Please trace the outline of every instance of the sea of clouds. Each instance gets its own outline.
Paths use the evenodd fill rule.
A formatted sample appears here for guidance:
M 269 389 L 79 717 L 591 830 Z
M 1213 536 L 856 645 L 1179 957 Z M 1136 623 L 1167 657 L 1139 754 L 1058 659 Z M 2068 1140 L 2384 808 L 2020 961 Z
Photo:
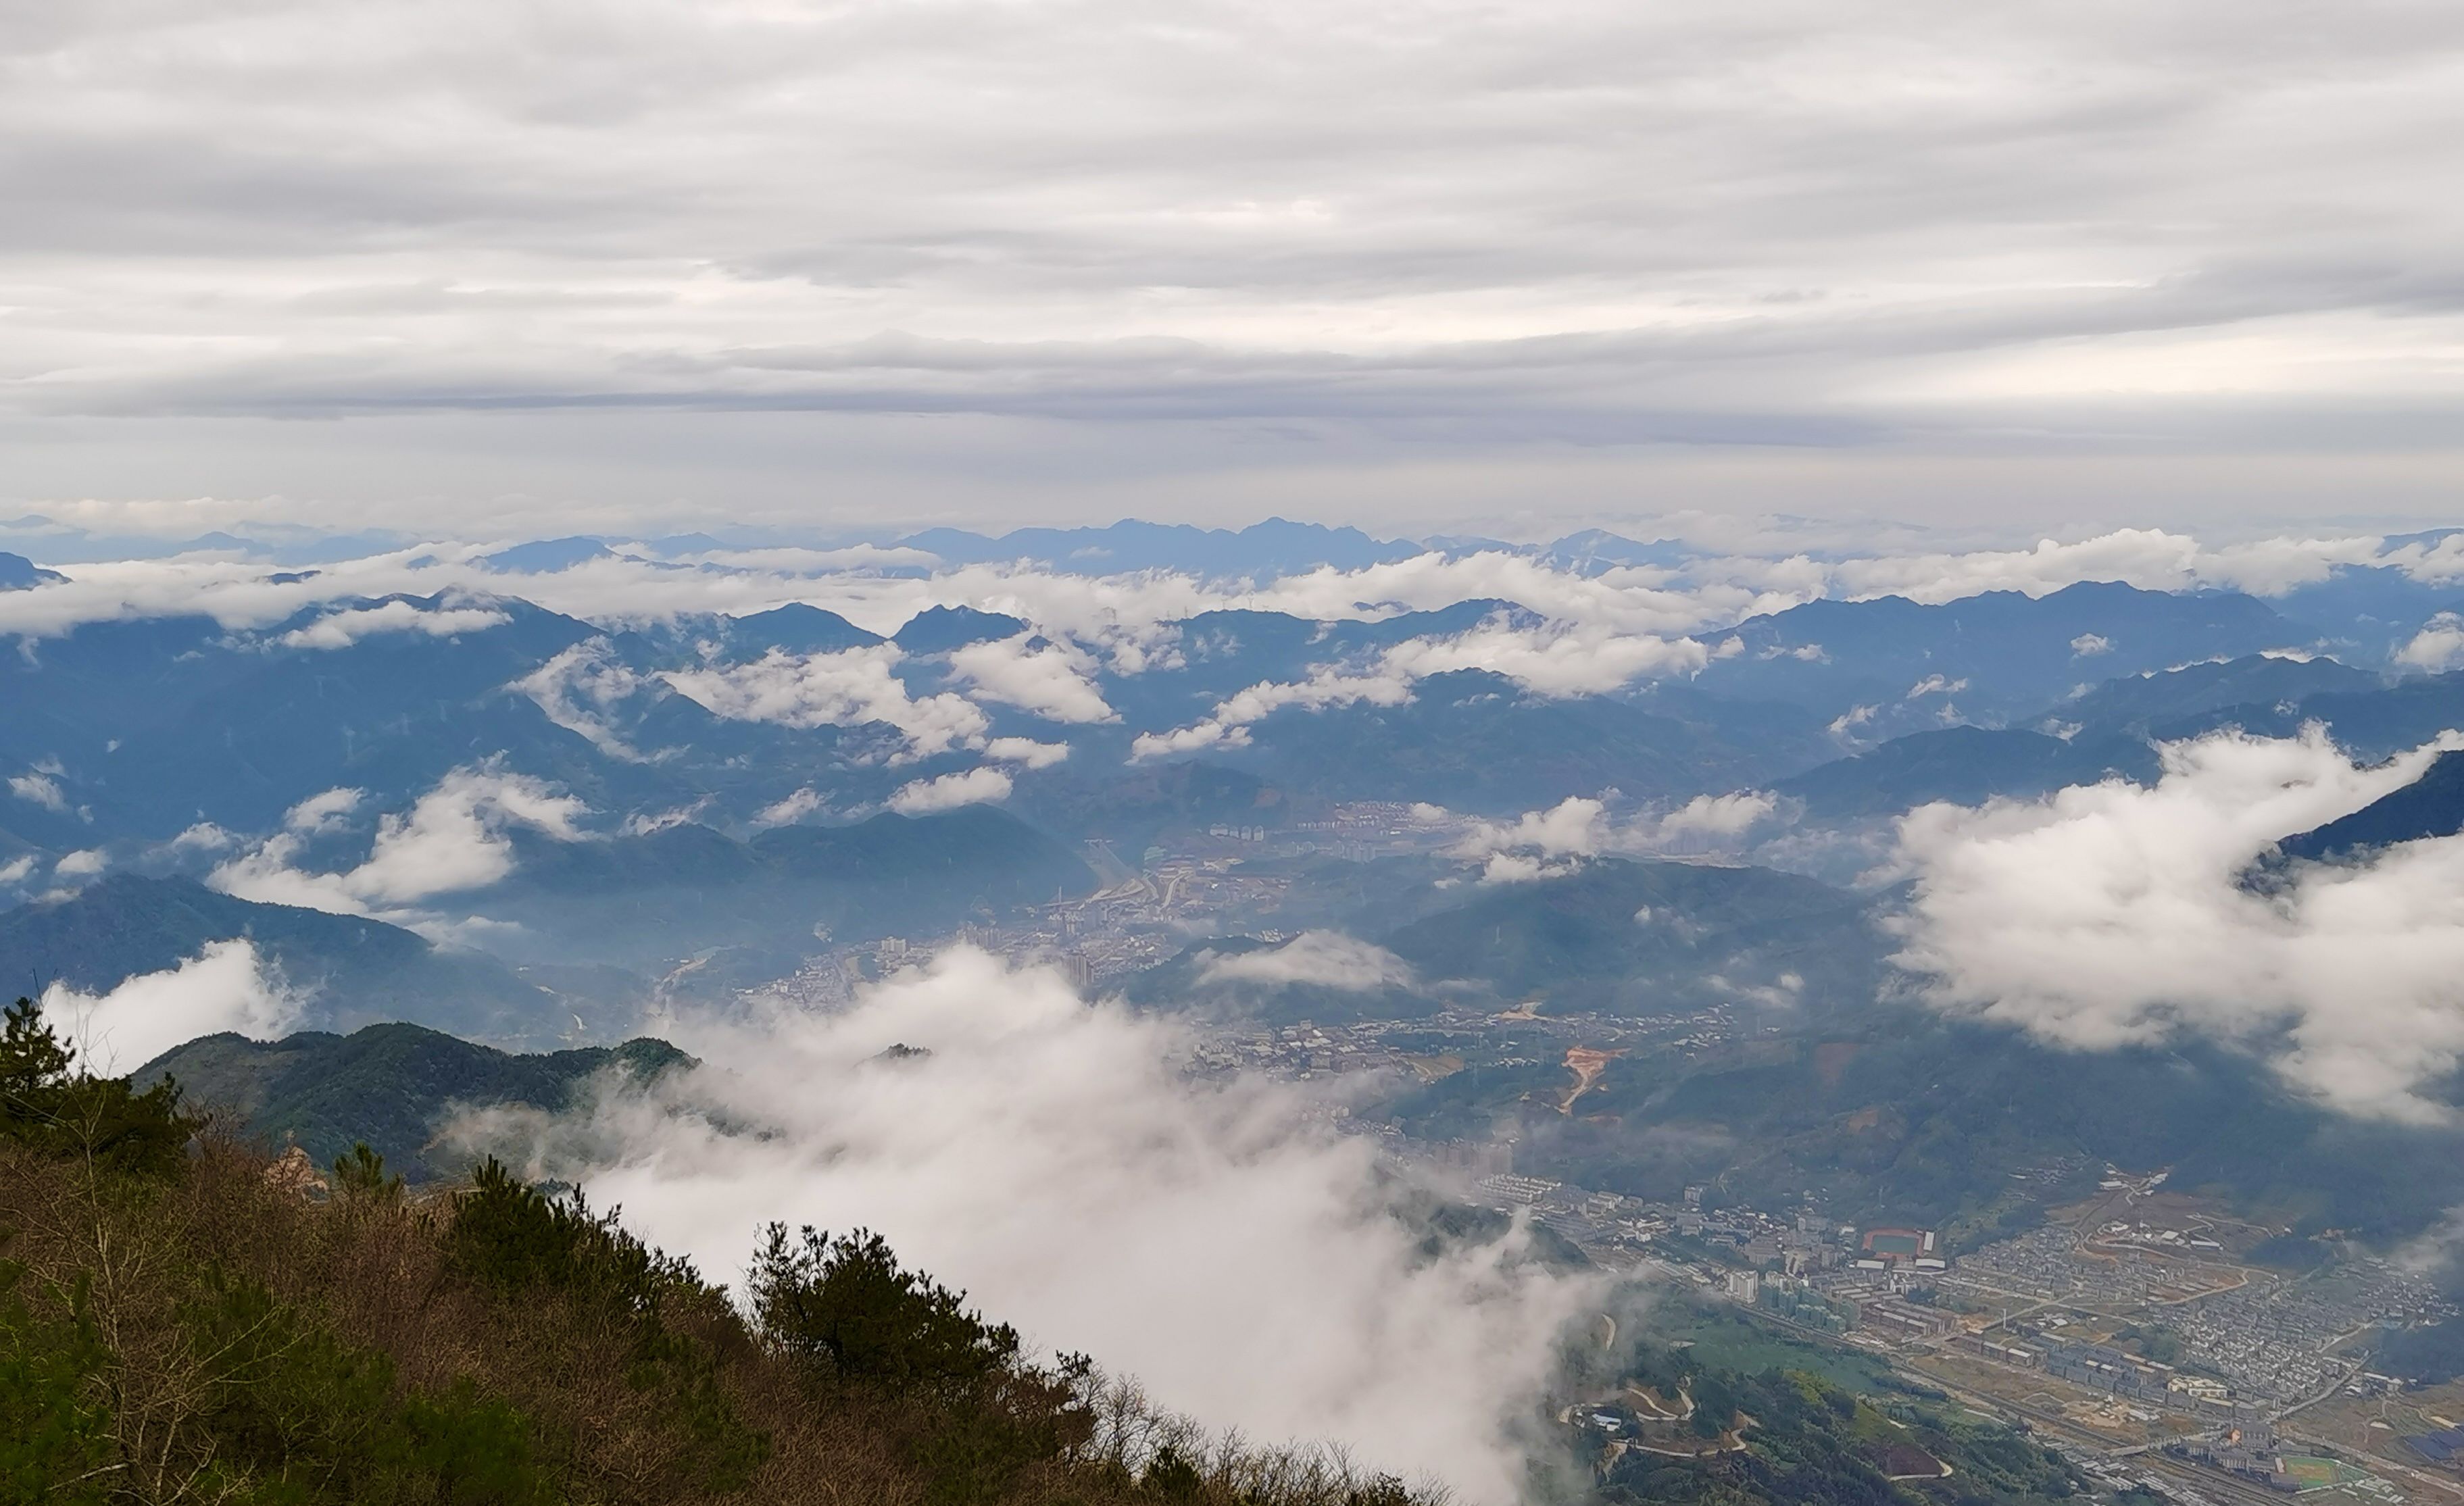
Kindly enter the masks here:
M 585 1105 L 564 1115 L 503 1108 L 470 1114 L 451 1132 L 456 1143 L 500 1154 L 531 1175 L 581 1182 L 643 1235 L 722 1279 L 742 1269 L 764 1220 L 880 1231 L 902 1255 L 1020 1328 L 1040 1351 L 1085 1350 L 1205 1423 L 1263 1442 L 1341 1439 L 1367 1465 L 1439 1476 L 1471 1502 L 1507 1502 L 1518 1495 L 1525 1426 L 1552 1371 L 1560 1330 L 1607 1299 L 1603 1278 L 1538 1264 L 1519 1229 L 1497 1241 L 1434 1250 L 1395 1211 L 1401 1188 L 1380 1169 L 1375 1139 L 1332 1133 L 1328 1102 L 1264 1079 L 1197 1086 L 1178 1071 L 1178 1026 L 1078 995 L 1055 971 L 1017 969 L 963 947 L 867 989 L 847 1011 L 676 1015 L 658 1027 L 699 1062 L 650 1082 L 610 1078 Z

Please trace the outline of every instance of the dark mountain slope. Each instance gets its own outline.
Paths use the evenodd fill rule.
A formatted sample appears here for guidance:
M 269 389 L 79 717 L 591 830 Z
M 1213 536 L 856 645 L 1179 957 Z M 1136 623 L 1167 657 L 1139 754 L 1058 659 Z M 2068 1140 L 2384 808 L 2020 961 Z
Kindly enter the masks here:
M 577 737 L 552 726 L 527 699 L 503 688 L 593 631 L 585 624 L 514 600 L 485 601 L 507 621 L 446 639 L 416 631 L 373 632 L 341 649 L 286 646 L 283 639 L 340 613 L 403 601 L 423 613 L 450 605 L 440 598 L 332 602 L 242 640 L 201 619 L 87 624 L 0 664 L 0 697 L 32 712 L 0 725 L 0 750 L 64 761 L 70 775 L 92 789 L 98 835 L 165 838 L 201 818 L 239 830 L 266 830 L 295 801 L 338 784 L 368 788 L 381 802 L 416 794 L 456 765 L 495 754 L 545 774 Z
M 2152 780 L 2160 771 L 2156 753 L 2145 741 L 2120 736 L 2070 741 L 2024 730 L 1960 727 L 1902 736 L 1862 754 L 1836 761 L 1774 784 L 1773 790 L 1804 800 L 1809 814 L 1825 819 L 1893 815 L 1937 799 L 1973 805 L 1995 796 L 2027 797 L 2116 775 L 2138 781 Z
M 2168 734 L 2182 735 L 2214 727 L 2233 726 L 2261 735 L 2291 736 L 2308 722 L 2325 725 L 2338 744 L 2358 758 L 2372 761 L 2418 747 L 2447 730 L 2464 729 L 2464 671 L 2408 679 L 2381 689 L 2320 692 L 2292 704 L 2245 705 L 2201 714 Z
M 604 1069 L 620 1068 L 647 1076 L 691 1060 L 665 1041 L 642 1037 L 620 1046 L 517 1056 L 409 1023 L 370 1025 L 346 1037 L 310 1031 L 267 1043 L 222 1033 L 178 1046 L 131 1075 L 143 1086 L 168 1075 L 179 1080 L 188 1104 L 231 1112 L 246 1135 L 276 1146 L 294 1138 L 321 1168 L 363 1140 L 414 1180 L 465 1174 L 470 1167 L 451 1148 L 431 1144 L 439 1130 L 459 1110 L 512 1104 L 560 1110 L 580 1081 Z
M 1509 999 L 1539 997 L 1561 1009 L 1590 1008 L 1654 1014 L 1754 1000 L 1767 1007 L 1838 1006 L 1873 997 L 1882 946 L 1868 923 L 1866 901 L 1813 880 L 1760 868 L 1603 859 L 1562 877 L 1496 885 L 1463 905 L 1419 919 L 1380 939 L 1426 978 L 1480 979 Z
M 802 603 L 791 603 L 772 610 L 722 621 L 726 644 L 737 658 L 758 659 L 774 647 L 791 654 L 836 652 L 881 644 L 884 639 L 859 627 L 835 613 Z
M 1154 731 L 1186 725 L 1212 711 L 1217 702 L 1258 684 L 1299 682 L 1321 665 L 1357 673 L 1370 670 L 1386 648 L 1413 638 L 1448 639 L 1464 633 L 1498 616 L 1529 625 L 1539 620 L 1525 608 L 1498 600 L 1477 598 L 1436 610 L 1402 613 L 1376 621 L 1322 622 L 1279 612 L 1240 609 L 1212 610 L 1167 625 L 1170 637 L 1155 655 L 1165 662 L 1134 675 L 1105 674 L 1102 684 L 1105 695 L 1132 728 Z
M 2209 725 L 2212 713 L 2247 707 L 2296 704 L 2317 694 L 2371 692 L 2382 687 L 2380 676 L 2323 658 L 2300 660 L 2254 653 L 2224 662 L 2190 665 L 2172 670 L 2110 679 L 2085 694 L 2052 707 L 2032 721 L 2037 725 L 2062 724 L 2108 734 L 2181 735 L 2175 729 Z
M 375 1021 L 408 1019 L 490 1037 L 517 1039 L 542 1033 L 551 1038 L 567 1021 L 566 1000 L 522 980 L 494 957 L 444 951 L 408 930 L 377 921 L 236 899 L 186 880 L 110 875 L 69 900 L 22 906 L 0 914 L 0 987 L 37 994 L 55 980 L 85 993 L 106 992 L 132 975 L 168 971 L 198 955 L 208 942 L 248 937 L 291 987 L 312 991 L 311 1019 L 347 1029 Z
M 2286 857 L 2328 861 L 2355 856 L 2394 843 L 2428 838 L 2452 836 L 2464 829 L 2464 751 L 2452 751 L 2438 754 L 2419 779 L 2342 818 L 2284 840 L 2278 846 Z
M 0 590 L 30 589 L 38 585 L 61 582 L 68 578 L 63 575 L 38 566 L 25 557 L 11 553 L 0 552 Z
M 1287 707 L 1250 727 L 1251 748 L 1208 754 L 1254 771 L 1295 795 L 1325 800 L 1425 800 L 1468 812 L 1512 814 L 1614 787 L 1637 798 L 1678 798 L 1758 782 L 1818 763 L 1836 748 L 1816 720 L 1791 707 L 1725 704 L 1682 689 L 1567 700 L 1533 697 L 1501 675 L 1468 670 L 1431 676 L 1417 683 L 1413 701 L 1390 708 L 1368 704 L 1320 710 Z
M 1296 818 L 1296 803 L 1283 791 L 1254 775 L 1202 760 L 1142 763 L 1129 766 L 1066 765 L 1011 802 L 1051 829 L 1075 832 L 1115 842 L 1126 859 L 1133 862 L 1160 831 L 1231 823 L 1284 827 Z
M 1992 592 L 1934 606 L 1890 597 L 1859 601 L 1820 600 L 1742 623 L 1731 636 L 1740 647 L 1707 666 L 1696 683 L 1719 693 L 1786 699 L 1832 717 L 1865 708 L 1866 735 L 1916 730 L 1950 703 L 1970 718 L 2013 716 L 2058 700 L 2082 682 L 2306 644 L 2316 634 L 2283 619 L 2256 599 L 2233 593 L 2167 594 L 2113 583 L 2080 583 L 2035 600 L 2013 592 Z
M 945 652 L 976 643 L 1009 638 L 1027 629 L 1025 621 L 1004 614 L 986 612 L 964 606 L 935 606 L 925 609 L 900 627 L 891 639 L 902 650 L 918 655 Z
M 997 807 L 977 805 L 913 817 L 884 813 L 846 826 L 779 826 L 746 841 L 692 822 L 604 840 L 567 843 L 517 832 L 517 872 L 484 897 L 487 913 L 525 928 L 497 945 L 527 958 L 605 961 L 635 967 L 723 946 L 783 949 L 785 968 L 813 947 L 817 928 L 840 938 L 944 929 L 975 916 L 1084 892 L 1094 884 L 1092 870 L 1073 850 Z

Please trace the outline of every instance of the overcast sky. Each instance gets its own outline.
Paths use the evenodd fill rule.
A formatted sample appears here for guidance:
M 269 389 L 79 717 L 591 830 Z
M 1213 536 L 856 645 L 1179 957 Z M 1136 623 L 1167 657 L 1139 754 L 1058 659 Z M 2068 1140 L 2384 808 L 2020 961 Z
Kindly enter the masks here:
M 94 0 L 0 11 L 0 508 L 35 512 L 214 496 L 332 526 L 624 528 L 742 521 L 834 526 L 1305 515 L 1395 529 L 1531 533 L 1675 511 L 1883 515 L 1970 529 L 2434 518 L 2453 504 L 2464 413 L 2464 11 L 2451 5 L 1777 3 L 910 0 L 906 2 Z

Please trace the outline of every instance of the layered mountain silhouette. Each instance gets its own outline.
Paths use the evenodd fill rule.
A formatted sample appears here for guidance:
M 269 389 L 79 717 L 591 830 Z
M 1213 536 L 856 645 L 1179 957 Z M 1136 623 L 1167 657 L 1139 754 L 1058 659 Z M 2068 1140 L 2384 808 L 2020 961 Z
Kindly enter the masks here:
M 2349 815 L 2281 841 L 2278 846 L 2286 857 L 2328 861 L 2361 856 L 2397 843 L 2430 838 L 2451 837 L 2464 831 L 2464 750 L 2441 753 L 2418 779 Z

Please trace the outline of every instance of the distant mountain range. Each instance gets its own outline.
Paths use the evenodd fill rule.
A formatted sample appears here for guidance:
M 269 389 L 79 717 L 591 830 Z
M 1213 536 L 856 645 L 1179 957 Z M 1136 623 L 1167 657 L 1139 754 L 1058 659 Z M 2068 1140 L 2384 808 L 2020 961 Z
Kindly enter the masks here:
M 576 1005 L 593 1007 L 520 978 L 509 965 L 482 953 L 445 951 L 410 931 L 382 922 L 287 906 L 252 903 L 212 891 L 189 880 L 109 875 L 70 898 L 0 911 L 0 989 L 38 997 L 54 982 L 88 993 L 106 993 L 132 976 L 172 971 L 215 941 L 248 939 L 286 986 L 309 994 L 312 1020 L 344 1030 L 385 1020 L 411 1020 L 467 1034 L 515 1037 L 542 1034 L 553 1040 Z
M 953 564 L 1023 560 L 1089 573 L 1157 570 L 1188 573 L 1205 578 L 1248 577 L 1270 578 L 1323 567 L 1350 570 L 1423 554 L 1423 546 L 1407 540 L 1377 540 L 1354 528 L 1334 528 L 1273 518 L 1236 531 L 1125 520 L 1106 527 L 1021 529 L 994 537 L 943 527 L 905 535 L 896 541 Z
M 1933 606 L 1889 597 L 1862 601 L 1820 600 L 1747 622 L 1714 643 L 1715 659 L 1695 680 L 1703 689 L 1799 704 L 1868 741 L 1952 719 L 2008 721 L 2111 679 L 2155 673 L 2207 660 L 2304 648 L 2318 631 L 2287 620 L 2257 599 L 2233 593 L 2166 594 L 2111 583 L 2082 583 L 2037 598 L 1994 591 Z
M 2112 679 L 2006 727 L 1964 726 L 1903 735 L 1862 753 L 1775 780 L 1773 790 L 1804 800 L 1809 814 L 1828 820 L 1890 816 L 1937 799 L 1971 804 L 1995 796 L 2029 797 L 2113 776 L 2148 783 L 2161 773 L 2153 745 L 2234 727 L 2256 735 L 2290 736 L 2311 722 L 2326 727 L 2360 757 L 2374 759 L 2422 744 L 2450 727 L 2464 726 L 2464 674 L 2424 676 L 2388 684 L 2376 675 L 2328 660 L 2255 655 Z
M 845 826 L 776 826 L 741 840 L 690 821 L 592 842 L 563 842 L 526 833 L 514 839 L 519 866 L 489 898 L 491 912 L 524 928 L 499 944 L 513 954 L 546 960 L 590 959 L 630 967 L 721 947 L 759 946 L 786 938 L 812 945 L 817 934 L 848 941 L 905 931 L 931 934 L 977 917 L 1082 894 L 1095 884 L 1091 868 L 1072 849 L 1001 809 L 979 805 L 913 818 L 885 812 Z
M 813 946 L 816 928 L 854 939 L 902 928 L 940 929 L 983 913 L 1085 891 L 1093 875 L 1076 855 L 998 809 L 973 807 L 918 818 L 884 814 L 848 827 L 778 828 L 745 842 L 691 822 L 582 844 L 524 839 L 517 876 L 491 897 L 491 908 L 518 928 L 495 939 L 504 953 L 540 966 L 527 975 L 490 952 L 442 949 L 407 929 L 377 920 L 236 898 L 186 879 L 115 873 L 63 897 L 0 910 L 0 980 L 36 996 L 55 981 L 88 993 L 105 993 L 132 976 L 171 971 L 214 941 L 248 938 L 287 985 L 309 995 L 313 1022 L 343 1031 L 380 1020 L 407 1020 L 496 1040 L 548 1042 L 563 1038 L 577 1015 L 593 1033 L 625 1016 L 649 993 L 649 972 L 659 961 L 739 948 L 774 949 L 782 936 Z M 789 949 L 779 971 L 791 971 L 802 952 Z
M 0 763 L 13 777 L 0 833 L 48 853 L 125 841 L 164 842 L 202 819 L 237 833 L 272 830 L 297 801 L 333 787 L 361 789 L 376 810 L 398 809 L 473 760 L 558 784 L 612 824 L 677 810 L 739 833 L 792 799 L 797 819 L 845 819 L 911 785 L 978 767 L 985 745 L 1023 751 L 986 785 L 1044 814 L 1102 804 L 1106 785 L 1136 781 L 1135 740 L 1199 725 L 1247 692 L 1258 707 L 1185 753 L 1264 778 L 1300 800 L 1410 798 L 1501 814 L 1613 786 L 1637 798 L 1673 798 L 1789 778 L 1902 732 L 2069 718 L 2138 736 L 2249 709 L 2272 721 L 2342 696 L 2335 723 L 2406 725 L 2449 712 L 2452 690 L 2410 717 L 2388 698 L 2425 695 L 2419 680 L 2387 691 L 2365 671 L 2272 660 L 2200 688 L 2201 699 L 2108 716 L 2094 698 L 2064 705 L 2077 687 L 2120 682 L 2105 697 L 2126 701 L 2134 679 L 2217 655 L 2238 664 L 2306 636 L 2253 598 L 2079 586 L 2036 600 L 2006 593 L 1931 608 L 1895 600 L 1812 603 L 1711 638 L 1713 661 L 1691 679 L 1643 679 L 1594 693 L 1549 693 L 1478 665 L 1405 678 L 1383 666 L 1397 645 L 1450 643 L 1470 632 L 1530 633 L 1541 620 L 1510 602 L 1474 600 L 1441 611 L 1328 622 L 1259 611 L 1207 612 L 1166 626 L 1176 651 L 1135 666 L 1050 646 L 1017 616 L 935 606 L 886 639 L 806 605 L 610 631 L 511 598 L 392 597 L 329 603 L 260 631 L 235 634 L 202 617 L 95 622 L 0 660 L 0 685 L 20 713 L 0 724 Z M 1281 691 L 1331 678 L 1333 692 Z
M 737 580 L 720 538 L 561 537 L 494 548 L 453 590 L 339 598 L 256 626 L 129 605 L 62 631 L 32 630 L 0 664 L 0 965 L 33 990 L 55 980 L 98 993 L 245 935 L 333 1030 L 401 1019 L 522 1046 L 610 1037 L 644 1001 L 781 977 L 819 951 L 891 936 L 936 937 L 1139 881 L 1153 851 L 1199 852 L 1269 895 L 1245 921 L 1262 933 L 1332 926 L 1387 949 L 1405 968 L 1510 1004 L 1522 993 L 1621 1011 L 1789 994 L 1812 1013 L 1866 998 L 1886 979 L 1864 881 L 1906 810 L 2159 775 L 2157 742 L 2230 728 L 2285 736 L 2316 722 L 2357 756 L 2378 758 L 2464 725 L 2464 674 L 2388 657 L 2454 598 L 2391 568 L 2344 568 L 2275 598 L 2090 582 L 2046 593 L 1815 600 L 1693 634 L 1560 620 L 1571 591 L 1655 590 L 1700 557 L 1685 545 L 1593 532 L 1532 547 L 1468 538 L 1415 542 L 1274 519 L 1238 532 L 1134 523 L 984 535 L 939 529 L 857 550 L 875 594 L 771 606 L 732 615 L 608 602 L 588 618 L 537 604 L 620 563 L 637 578 Z M 1327 831 L 1479 817 L 1505 828 L 1573 797 L 1596 799 L 1616 837 L 1531 884 L 1460 888 L 1469 869 L 1425 844 L 1265 860 L 1196 839 Z M 1199 605 L 1241 597 L 1156 583 L 1139 571 L 1264 581 L 1433 557 L 1509 554 L 1467 572 L 1484 593 L 1430 610 L 1359 601 L 1339 617 Z M 1162 622 L 1054 606 L 1022 586 L 935 604 L 914 574 L 1024 561 L 1192 603 Z M 2282 845 L 2287 858 L 2336 857 L 2464 824 L 2445 761 L 2416 788 Z M 1191 921 L 1167 938 L 1183 958 L 1137 985 L 1161 999 L 1243 939 Z M 1703 801 L 1749 796 L 1770 821 L 1666 842 L 1647 833 Z M 0 581 L 19 608 L 79 580 L 7 554 Z M 1400 1008 L 1405 995 L 1338 999 L 1314 993 L 1309 1010 Z M 297 585 L 322 566 L 266 570 L 256 586 Z M 1290 1013 L 1304 996 L 1251 993 L 1253 1007 Z

